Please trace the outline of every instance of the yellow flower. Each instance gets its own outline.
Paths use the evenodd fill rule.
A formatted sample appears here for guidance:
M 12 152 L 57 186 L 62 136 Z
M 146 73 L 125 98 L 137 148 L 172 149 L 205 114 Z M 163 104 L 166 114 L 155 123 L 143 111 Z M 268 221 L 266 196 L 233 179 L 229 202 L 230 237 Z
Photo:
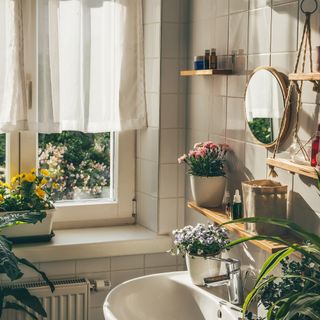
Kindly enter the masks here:
M 3 186 L 9 189 L 12 189 L 11 185 L 7 183 L 4 183 Z
M 35 168 L 32 168 L 30 172 L 32 173 L 30 174 L 35 174 L 36 170 Z
M 54 182 L 53 184 L 52 182 L 52 186 L 54 189 L 58 189 L 59 188 L 59 184 Z
M 3 181 L 0 180 L 0 187 L 3 187 L 4 185 Z
M 18 175 L 14 176 L 11 180 L 11 184 L 13 184 L 17 181 L 16 180 L 20 178 L 20 175 Z
M 40 188 L 42 187 L 37 186 L 39 187 L 36 187 L 35 191 L 36 195 L 40 198 L 44 198 L 45 194 L 45 192 Z
M 34 180 L 36 179 L 36 176 L 30 173 L 27 173 L 24 178 L 24 180 L 25 180 L 31 183 L 35 181 Z
M 41 169 L 40 172 L 43 176 L 48 177 L 50 176 L 50 174 L 48 170 L 46 169 Z
M 43 178 L 40 183 L 40 186 L 46 185 L 45 184 L 49 181 Z
M 0 194 L 0 202 L 3 202 L 4 200 L 4 198 L 2 194 Z

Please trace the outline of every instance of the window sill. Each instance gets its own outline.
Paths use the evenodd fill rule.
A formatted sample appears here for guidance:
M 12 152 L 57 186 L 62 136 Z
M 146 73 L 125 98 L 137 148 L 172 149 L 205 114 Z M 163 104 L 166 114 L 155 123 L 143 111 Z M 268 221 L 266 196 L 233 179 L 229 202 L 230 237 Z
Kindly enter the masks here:
M 55 230 L 55 236 L 51 242 L 46 243 L 24 244 L 14 246 L 14 253 L 19 257 L 24 257 L 34 262 L 45 262 L 65 260 L 87 259 L 94 258 L 116 256 L 157 253 L 164 252 L 171 248 L 171 239 L 169 235 L 161 236 L 139 225 L 128 225 L 126 226 L 118 226 L 80 229 L 75 229 Z

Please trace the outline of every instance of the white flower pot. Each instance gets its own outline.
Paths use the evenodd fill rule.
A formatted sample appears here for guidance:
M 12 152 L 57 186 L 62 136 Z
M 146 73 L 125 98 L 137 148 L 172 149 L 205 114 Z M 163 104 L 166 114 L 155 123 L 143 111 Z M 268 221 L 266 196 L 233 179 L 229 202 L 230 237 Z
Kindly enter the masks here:
M 226 183 L 226 178 L 223 176 L 211 177 L 207 177 L 195 176 L 191 175 L 190 178 L 192 195 L 194 200 L 198 206 L 207 207 L 212 208 L 221 206 L 222 204 Z
M 217 260 L 214 260 L 210 259 L 200 256 L 194 256 L 187 254 L 186 257 L 186 263 L 189 274 L 193 284 L 198 285 L 204 285 L 204 280 L 205 278 L 218 276 L 220 274 L 220 270 L 221 262 Z M 222 254 L 219 254 L 214 257 L 220 258 Z
M 14 226 L 7 228 L 5 228 L 2 232 L 1 230 L 1 235 L 4 235 L 11 238 L 23 237 L 38 236 L 50 235 L 52 231 L 53 218 L 55 209 L 50 209 L 52 210 L 46 210 L 46 217 L 41 221 L 43 222 L 38 222 L 35 224 L 23 224 Z M 0 214 L 2 215 L 10 213 L 11 212 L 4 212 Z

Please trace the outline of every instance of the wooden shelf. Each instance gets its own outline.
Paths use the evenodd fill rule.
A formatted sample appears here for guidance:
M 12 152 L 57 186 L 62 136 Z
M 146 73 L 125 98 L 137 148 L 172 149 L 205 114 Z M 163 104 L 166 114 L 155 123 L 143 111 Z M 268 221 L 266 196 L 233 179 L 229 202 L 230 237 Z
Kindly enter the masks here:
M 228 75 L 232 74 L 232 70 L 224 70 L 210 69 L 207 69 L 203 70 L 184 70 L 180 71 L 180 75 L 183 76 L 204 76 L 221 75 Z
M 223 213 L 223 210 L 218 208 L 212 209 L 203 208 L 198 206 L 193 202 L 188 202 L 188 207 L 200 213 L 205 216 L 209 219 L 218 224 L 224 223 L 231 220 Z M 251 241 L 251 243 L 269 253 L 273 253 L 285 248 L 287 246 L 265 240 L 258 241 L 256 240 Z M 245 230 L 244 224 L 240 223 L 225 225 L 224 227 L 229 230 L 236 233 L 242 237 L 249 237 L 254 235 Z M 293 241 L 298 241 L 289 235 L 283 235 L 282 238 L 286 240 Z
M 320 73 L 293 73 L 289 74 L 289 80 L 302 81 L 320 81 Z
M 268 165 L 286 170 L 292 173 L 297 173 L 297 174 L 309 177 L 313 179 L 318 179 L 317 174 L 314 167 L 310 166 L 302 165 L 294 163 L 287 159 L 274 159 L 268 158 L 266 162 Z

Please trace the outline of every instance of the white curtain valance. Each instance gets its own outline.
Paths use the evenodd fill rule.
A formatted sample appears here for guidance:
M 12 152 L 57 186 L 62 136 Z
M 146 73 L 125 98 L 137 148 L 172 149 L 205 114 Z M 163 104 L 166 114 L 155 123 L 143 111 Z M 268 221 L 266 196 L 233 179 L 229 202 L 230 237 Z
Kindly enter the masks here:
M 22 9 L 22 0 L 1 0 L 0 3 L 0 131 L 5 132 L 18 131 L 27 129 L 27 105 L 24 66 L 23 24 Z
M 23 42 L 21 0 L 0 0 L 0 17 L 0 130 L 7 132 L 18 130 L 32 130 L 45 133 L 60 132 L 64 130 L 73 130 L 85 132 L 97 132 L 120 131 L 146 127 L 146 112 L 144 75 L 142 0 L 45 0 L 37 1 L 38 53 L 37 62 L 38 68 L 37 119 L 28 119 L 24 79 L 23 58 Z M 35 116 L 33 111 L 29 116 Z

